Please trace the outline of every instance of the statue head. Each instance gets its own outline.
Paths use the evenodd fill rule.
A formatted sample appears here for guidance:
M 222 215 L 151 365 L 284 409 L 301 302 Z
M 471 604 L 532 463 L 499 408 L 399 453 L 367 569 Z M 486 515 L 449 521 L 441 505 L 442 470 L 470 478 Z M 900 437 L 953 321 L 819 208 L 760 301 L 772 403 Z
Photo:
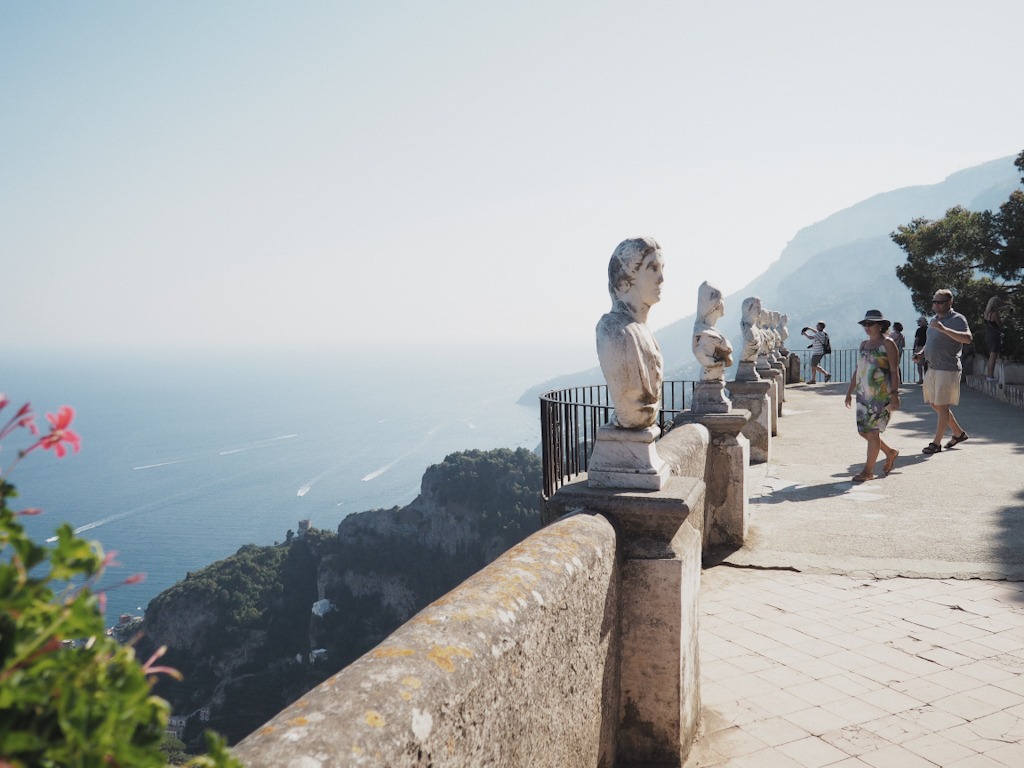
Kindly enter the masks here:
M 650 236 L 625 240 L 618 245 L 610 260 L 608 268 L 608 289 L 613 305 L 619 300 L 623 300 L 636 306 L 641 305 L 651 306 L 660 299 L 660 285 L 662 281 L 662 263 L 660 245 Z
M 724 304 L 721 290 L 705 281 L 700 286 L 698 292 L 698 316 L 706 323 L 711 324 L 724 314 Z
M 745 299 L 742 303 L 742 317 L 743 321 L 752 325 L 757 323 L 760 315 L 761 307 L 760 297 L 752 296 Z

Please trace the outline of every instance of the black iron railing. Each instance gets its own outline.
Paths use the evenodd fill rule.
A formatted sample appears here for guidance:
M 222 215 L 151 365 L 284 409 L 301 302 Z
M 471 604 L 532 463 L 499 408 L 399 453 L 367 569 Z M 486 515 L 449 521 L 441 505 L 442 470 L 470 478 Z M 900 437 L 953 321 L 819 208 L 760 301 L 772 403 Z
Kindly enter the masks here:
M 856 369 L 858 356 L 858 348 L 849 349 L 834 349 L 832 353 L 824 357 L 821 366 L 832 375 L 831 381 L 840 382 L 849 382 Z M 912 354 L 908 348 L 901 357 L 900 366 L 901 382 L 916 382 L 918 377 L 915 363 L 911 360 Z M 808 381 L 810 377 L 810 369 L 811 349 L 796 352 L 801 361 L 801 374 L 804 381 Z M 821 378 L 819 373 L 815 378 L 820 382 Z
M 587 385 L 552 391 L 540 396 L 543 470 L 543 494 L 546 499 L 574 476 L 586 471 L 599 428 L 609 420 L 612 409 L 606 385 Z M 696 381 L 664 381 L 662 388 L 662 407 L 658 421 L 663 433 L 670 429 L 675 416 L 692 405 L 693 392 Z M 822 366 L 831 373 L 833 382 L 848 382 L 856 368 L 858 349 L 837 349 L 823 359 Z M 917 380 L 916 366 L 911 359 L 911 352 L 907 349 L 902 356 L 900 368 L 902 381 L 913 382 Z M 809 349 L 796 352 L 801 362 L 801 375 L 805 381 L 809 378 L 811 353 Z
M 613 410 L 606 385 L 586 385 L 548 392 L 540 397 L 540 416 L 542 437 L 543 493 L 545 500 L 575 475 L 586 471 L 599 428 L 608 421 Z M 658 423 L 663 433 L 671 428 L 674 417 L 692 403 L 695 381 L 664 381 L 662 387 L 662 408 L 659 413 Z

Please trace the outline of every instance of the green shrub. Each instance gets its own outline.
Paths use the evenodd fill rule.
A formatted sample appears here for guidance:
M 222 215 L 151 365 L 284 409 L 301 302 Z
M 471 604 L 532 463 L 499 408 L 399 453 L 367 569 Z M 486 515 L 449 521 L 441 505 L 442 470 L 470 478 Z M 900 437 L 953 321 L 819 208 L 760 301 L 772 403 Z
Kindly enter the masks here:
M 75 412 L 65 405 L 56 415 L 48 414 L 50 431 L 17 454 L 13 463 L 5 469 L 0 464 L 0 766 L 56 768 L 63 766 L 78 768 L 164 768 L 168 756 L 161 748 L 169 715 L 169 704 L 150 693 L 156 674 L 178 674 L 169 668 L 154 666 L 160 651 L 142 665 L 136 660 L 134 650 L 106 635 L 102 612 L 105 595 L 93 588 L 111 560 L 96 543 L 77 538 L 68 524 L 59 525 L 53 548 L 41 547 L 28 536 L 19 518 L 39 510 L 13 511 L 8 502 L 18 494 L 7 478 L 15 465 L 35 449 L 53 450 L 58 457 L 79 449 L 79 437 L 68 428 Z M 197 765 L 242 768 L 227 752 L 222 739 L 211 738 L 209 755 L 198 759 Z M 0 442 L 16 429 L 26 429 L 34 436 L 40 435 L 28 404 L 0 428 Z M 0 411 L 9 402 L 0 394 Z

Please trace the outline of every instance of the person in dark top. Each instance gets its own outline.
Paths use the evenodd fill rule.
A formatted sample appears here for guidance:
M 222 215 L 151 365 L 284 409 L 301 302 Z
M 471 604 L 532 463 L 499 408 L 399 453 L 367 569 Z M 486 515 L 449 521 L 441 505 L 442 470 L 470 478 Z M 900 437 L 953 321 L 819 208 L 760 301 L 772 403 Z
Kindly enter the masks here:
M 915 332 L 913 351 L 913 359 L 916 364 L 917 372 L 917 384 L 923 384 L 924 374 L 927 370 L 927 363 L 923 356 L 923 352 L 927 337 L 927 333 L 928 321 L 926 317 L 922 316 L 917 319 L 918 326 Z
M 899 322 L 892 322 L 892 330 L 889 334 L 889 336 L 894 342 L 896 344 L 900 359 L 902 359 L 902 355 L 904 351 L 906 344 L 905 338 L 903 334 L 904 326 Z
M 953 414 L 952 407 L 959 404 L 962 369 L 961 357 L 963 346 L 972 343 L 973 337 L 966 317 L 952 308 L 953 294 L 949 289 L 937 289 L 931 302 L 936 313 L 929 322 L 924 354 L 928 364 L 922 391 L 924 401 L 930 405 L 937 414 L 937 425 L 934 439 L 922 452 L 929 455 L 944 450 L 941 441 L 947 429 L 952 430 L 952 437 L 944 448 L 949 449 L 967 440 L 969 436 L 963 429 Z
M 985 325 L 985 332 L 986 346 L 989 352 L 986 373 L 987 381 L 992 382 L 998 381 L 995 375 L 995 367 L 1002 350 L 1002 330 L 1000 316 L 1000 311 L 1002 300 L 1000 296 L 993 296 L 988 302 L 983 317 Z

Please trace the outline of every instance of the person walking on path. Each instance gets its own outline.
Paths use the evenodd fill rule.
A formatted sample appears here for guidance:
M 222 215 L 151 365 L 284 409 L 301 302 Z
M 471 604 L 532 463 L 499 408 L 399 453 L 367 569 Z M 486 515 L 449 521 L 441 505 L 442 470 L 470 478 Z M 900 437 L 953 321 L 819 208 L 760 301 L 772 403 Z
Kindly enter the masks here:
M 998 381 L 995 375 L 995 367 L 1002 350 L 1002 330 L 1000 318 L 1000 311 L 1002 300 L 998 295 L 992 297 L 988 302 L 983 317 L 985 328 L 985 340 L 989 353 L 986 370 L 986 379 L 990 382 Z
M 853 483 L 860 483 L 874 479 L 874 467 L 880 450 L 886 457 L 883 470 L 886 475 L 891 471 L 900 452 L 883 442 L 881 435 L 888 424 L 892 412 L 898 409 L 900 404 L 899 391 L 900 384 L 899 351 L 896 344 L 886 333 L 890 325 L 879 309 L 869 309 L 860 323 L 864 328 L 868 338 L 860 344 L 856 369 L 851 379 L 845 399 L 845 406 L 849 409 L 856 391 L 856 420 L 858 432 L 867 442 L 867 454 L 863 470 L 852 478 Z
M 828 340 L 828 336 L 824 331 L 826 323 L 818 321 L 816 331 L 808 327 L 804 327 L 800 333 L 813 341 L 809 346 L 812 350 L 810 377 L 809 384 L 816 384 L 816 373 L 820 372 L 823 377 L 823 381 L 827 383 L 831 378 L 831 374 L 819 365 L 826 352 L 825 347 Z
M 936 313 L 928 324 L 924 355 L 927 365 L 923 387 L 923 398 L 937 413 L 937 424 L 934 440 L 922 450 L 929 455 L 939 452 L 943 449 L 942 440 L 947 429 L 951 429 L 952 437 L 944 447 L 948 449 L 970 438 L 953 415 L 952 406 L 959 405 L 962 364 L 961 359 L 963 345 L 972 343 L 973 337 L 967 319 L 952 308 L 953 294 L 949 289 L 938 289 L 933 296 L 932 305 Z
M 920 316 L 917 321 L 918 325 L 915 332 L 913 351 L 913 361 L 915 362 L 917 371 L 917 384 L 923 384 L 924 374 L 927 369 L 927 365 L 924 359 L 923 351 L 926 342 L 928 321 L 926 317 Z
M 894 322 L 892 325 L 892 331 L 889 335 L 896 345 L 899 355 L 901 361 L 904 350 L 906 345 L 905 338 L 903 332 L 903 325 L 899 322 Z

